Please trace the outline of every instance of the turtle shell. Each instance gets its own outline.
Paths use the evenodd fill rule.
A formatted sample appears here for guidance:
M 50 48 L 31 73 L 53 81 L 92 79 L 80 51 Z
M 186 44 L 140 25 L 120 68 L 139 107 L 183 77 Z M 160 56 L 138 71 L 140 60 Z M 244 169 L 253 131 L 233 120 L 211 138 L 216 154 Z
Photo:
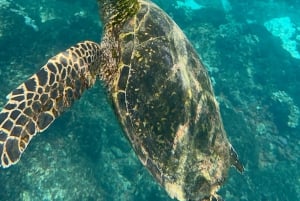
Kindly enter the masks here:
M 223 181 L 231 164 L 230 160 L 231 146 L 224 131 L 218 105 L 216 101 L 208 74 L 195 51 L 181 30 L 170 17 L 157 6 L 147 1 L 139 1 L 140 7 L 137 13 L 123 24 L 117 38 L 119 59 L 110 90 L 114 107 L 124 130 L 136 153 L 142 162 L 165 189 L 171 197 L 181 200 L 204 200 L 214 195 Z

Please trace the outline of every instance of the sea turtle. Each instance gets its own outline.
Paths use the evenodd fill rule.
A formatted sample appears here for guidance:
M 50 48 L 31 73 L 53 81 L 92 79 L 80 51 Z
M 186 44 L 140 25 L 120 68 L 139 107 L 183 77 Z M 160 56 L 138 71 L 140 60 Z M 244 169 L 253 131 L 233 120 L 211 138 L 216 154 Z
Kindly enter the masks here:
M 76 99 L 79 99 L 83 92 L 94 85 L 96 79 L 100 78 L 106 87 L 114 109 L 125 133 L 142 164 L 146 167 L 172 198 L 176 198 L 181 201 L 218 200 L 222 199 L 216 193 L 226 177 L 229 168 L 232 164 L 242 173 L 243 167 L 239 161 L 236 153 L 227 138 L 223 126 L 217 102 L 215 98 L 208 74 L 191 44 L 181 30 L 172 19 L 155 4 L 147 0 L 98 0 L 99 8 L 104 26 L 103 36 L 100 44 L 89 41 L 81 42 L 51 58 L 40 70 L 8 95 L 8 101 L 0 114 L 0 165 L 5 168 L 18 162 L 27 145 L 36 134 L 45 130 L 65 109 L 70 107 Z

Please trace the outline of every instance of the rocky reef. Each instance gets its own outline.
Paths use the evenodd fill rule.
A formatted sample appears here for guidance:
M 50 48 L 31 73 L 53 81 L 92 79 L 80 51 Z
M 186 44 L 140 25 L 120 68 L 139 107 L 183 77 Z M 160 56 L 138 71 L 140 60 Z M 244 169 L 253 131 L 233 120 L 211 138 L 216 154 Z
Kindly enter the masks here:
M 172 1 L 156 0 L 158 4 L 169 13 L 185 32 L 198 52 L 209 71 L 220 106 L 225 127 L 231 142 L 235 147 L 247 169 L 243 175 L 230 170 L 230 176 L 220 194 L 229 201 L 276 200 L 285 201 L 300 200 L 299 168 L 300 142 L 299 137 L 300 75 L 299 2 L 267 1 L 214 1 L 184 0 Z M 18 165 L 0 171 L 0 200 L 58 200 L 117 200 L 128 201 L 171 200 L 139 162 L 122 132 L 100 82 L 95 87 L 85 93 L 83 97 L 45 132 L 37 136 L 31 143 Z M 5 47 L 0 53 L 0 81 L 0 108 L 5 102 L 5 97 L 9 92 L 43 65 L 49 57 L 77 42 L 86 39 L 100 41 L 101 27 L 95 1 L 54 1 L 0 0 L 0 47 Z

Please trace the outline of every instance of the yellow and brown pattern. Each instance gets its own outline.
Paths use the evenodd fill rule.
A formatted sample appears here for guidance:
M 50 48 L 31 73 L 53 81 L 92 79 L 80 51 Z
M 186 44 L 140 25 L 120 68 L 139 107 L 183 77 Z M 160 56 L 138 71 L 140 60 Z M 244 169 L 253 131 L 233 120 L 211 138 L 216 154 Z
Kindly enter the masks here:
M 7 167 L 18 162 L 21 156 L 31 139 L 38 132 L 44 131 L 66 108 L 70 107 L 75 100 L 80 98 L 84 90 L 90 87 L 94 84 L 97 74 L 96 70 L 100 67 L 100 44 L 88 41 L 77 44 L 51 58 L 40 70 L 8 95 L 8 102 L 4 107 L 0 114 L 0 167 Z

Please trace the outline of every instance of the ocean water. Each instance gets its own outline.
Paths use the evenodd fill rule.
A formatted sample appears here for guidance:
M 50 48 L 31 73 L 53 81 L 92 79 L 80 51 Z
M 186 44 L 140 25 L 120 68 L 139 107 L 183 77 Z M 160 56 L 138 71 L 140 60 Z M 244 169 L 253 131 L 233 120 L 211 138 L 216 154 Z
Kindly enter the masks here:
M 198 52 L 209 71 L 220 106 L 225 127 L 229 137 L 246 169 L 242 176 L 232 168 L 229 173 L 229 178 L 219 192 L 226 201 L 293 201 L 300 200 L 300 73 L 300 0 L 290 0 L 240 1 L 234 0 L 156 0 L 155 2 L 169 14 L 184 31 Z M 140 163 L 126 140 L 107 99 L 103 88 L 99 82 L 93 88 L 86 92 L 74 106 L 55 121 L 49 129 L 35 137 L 23 155 L 19 163 L 7 169 L 0 169 L 0 201 L 11 201 L 85 200 L 92 201 L 166 201 L 171 200 Z M 0 0 L 0 107 L 5 104 L 7 94 L 40 68 L 50 57 L 78 42 L 86 39 L 99 41 L 101 36 L 101 25 L 98 14 L 96 1 L 92 0 L 13 0 Z

